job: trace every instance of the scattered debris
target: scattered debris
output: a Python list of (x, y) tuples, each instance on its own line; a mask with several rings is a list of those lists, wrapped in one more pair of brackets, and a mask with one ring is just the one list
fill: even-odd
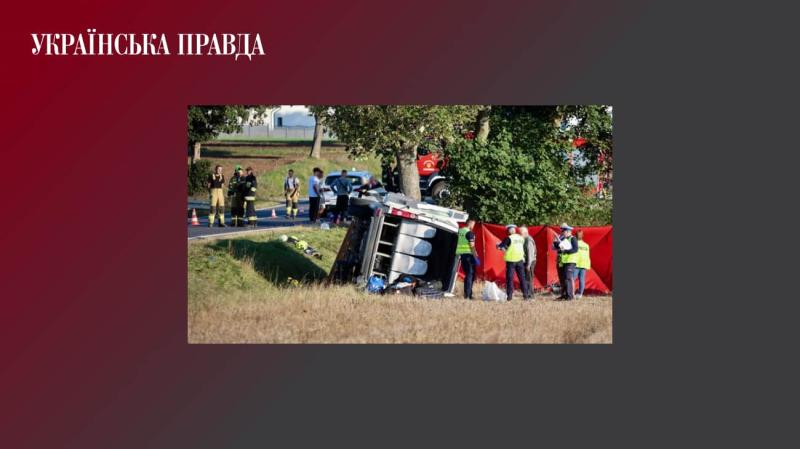
[(282, 242), (286, 242), (291, 243), (295, 246), (295, 248), (301, 251), (305, 254), (309, 256), (322, 260), (322, 255), (306, 241), (302, 240), (295, 236), (290, 236), (282, 235), (279, 237)]
[(490, 281), (485, 283), (484, 288), (482, 294), (482, 299), (486, 301), (501, 301), (506, 298), (505, 292), (498, 287), (496, 283)]

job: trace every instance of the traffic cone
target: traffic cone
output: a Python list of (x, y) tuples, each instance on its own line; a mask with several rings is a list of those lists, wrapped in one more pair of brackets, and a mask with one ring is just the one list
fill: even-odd
[(276, 215), (275, 210), (273, 207), (271, 217), (274, 218), (276, 218)]
[(196, 211), (193, 207), (192, 212), (191, 225), (194, 226), (199, 226), (200, 224), (197, 216)]

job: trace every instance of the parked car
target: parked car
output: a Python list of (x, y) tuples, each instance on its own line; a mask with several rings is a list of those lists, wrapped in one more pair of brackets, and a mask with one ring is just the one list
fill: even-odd
[[(339, 171), (326, 176), (322, 183), (323, 203), (325, 209), (324, 214), (335, 208), (336, 202), (336, 195), (330, 187), (333, 182), (341, 176)], [(353, 186), (353, 191), (350, 196), (352, 198), (356, 198), (360, 195), (356, 189), (367, 182), (372, 174), (366, 171), (353, 171), (348, 173), (348, 178), (351, 182)]]
[(458, 263), (455, 253), (458, 237), (459, 223), (467, 220), (467, 213), (417, 201), (400, 194), (388, 193), (384, 195), (374, 194), (352, 200), (348, 212), (353, 218), (329, 276), (330, 282), (358, 284), (364, 288), (371, 277), (376, 276), (384, 280), (386, 286), (406, 276), (412, 276), (424, 283), (436, 285), (441, 292), (453, 293)]

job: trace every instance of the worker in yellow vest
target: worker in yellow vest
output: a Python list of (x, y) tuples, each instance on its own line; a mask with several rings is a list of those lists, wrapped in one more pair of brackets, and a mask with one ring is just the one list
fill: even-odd
[(585, 276), (587, 270), (591, 269), (590, 252), (590, 247), (583, 239), (584, 231), (579, 229), (576, 233), (578, 248), (576, 264), (576, 275), (579, 285), (579, 287), (575, 298), (581, 298), (583, 295), (585, 287)]
[(461, 267), (464, 273), (464, 297), (469, 300), (473, 299), (472, 296), (472, 288), (476, 271), (476, 267), (480, 265), (480, 259), (478, 258), (475, 246), (475, 237), (473, 230), (475, 223), (475, 219), (471, 219), (466, 222), (466, 226), (459, 229), (456, 250), (456, 254), (460, 259)]
[(577, 239), (572, 234), (573, 228), (565, 223), (561, 224), (561, 234), (554, 238), (553, 247), (558, 253), (558, 271), (561, 290), (561, 296), (557, 299), (562, 300), (570, 300), (574, 299), (574, 282), (575, 268), (577, 259), (578, 245)]
[(520, 286), (523, 291), (523, 296), (524, 300), (529, 300), (530, 296), (525, 271), (525, 261), (524, 238), (516, 233), (517, 225), (506, 225), (508, 235), (497, 247), (505, 252), (504, 257), (506, 265), (506, 280), (507, 300), (511, 302), (513, 294), (513, 281), (514, 273), (516, 273)]

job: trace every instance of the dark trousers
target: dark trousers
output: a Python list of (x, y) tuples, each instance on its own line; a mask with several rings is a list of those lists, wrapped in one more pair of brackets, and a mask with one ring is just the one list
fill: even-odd
[(512, 262), (506, 261), (506, 281), (507, 299), (511, 301), (514, 292), (513, 285), (513, 278), (515, 273), (516, 273), (519, 283), (523, 291), (523, 297), (528, 300), (529, 296), (529, 292), (526, 278), (524, 261)]
[(532, 298), (534, 295), (534, 275), (533, 271), (535, 264), (535, 260), (534, 262), (529, 269), (526, 267), (525, 271), (527, 283), (528, 290)]
[(319, 211), (320, 197), (310, 197), (309, 200), (310, 205), (309, 206), (309, 213), (311, 222), (316, 222), (319, 217)]
[(251, 200), (245, 200), (246, 206), (245, 204), (246, 210), (246, 220), (248, 225), (253, 227), (257, 227), (257, 219), (255, 207), (255, 199)]
[(574, 299), (574, 287), (575, 265), (574, 263), (569, 263), (563, 265), (558, 268), (559, 278), (561, 289), (561, 298), (568, 299)]
[(334, 221), (340, 220), (344, 220), (346, 217), (347, 210), (349, 202), (349, 195), (338, 195), (336, 199), (336, 205), (334, 213), (334, 218), (333, 216)]
[(461, 266), (465, 276), (464, 281), (464, 294), (465, 298), (469, 299), (473, 299), (472, 294), (472, 288), (473, 286), (476, 268), (474, 255), (470, 254), (461, 254), (460, 257)]
[(232, 204), (230, 212), (232, 217), (232, 226), (244, 226), (245, 222), (244, 199), (241, 197), (234, 196), (232, 200)]

